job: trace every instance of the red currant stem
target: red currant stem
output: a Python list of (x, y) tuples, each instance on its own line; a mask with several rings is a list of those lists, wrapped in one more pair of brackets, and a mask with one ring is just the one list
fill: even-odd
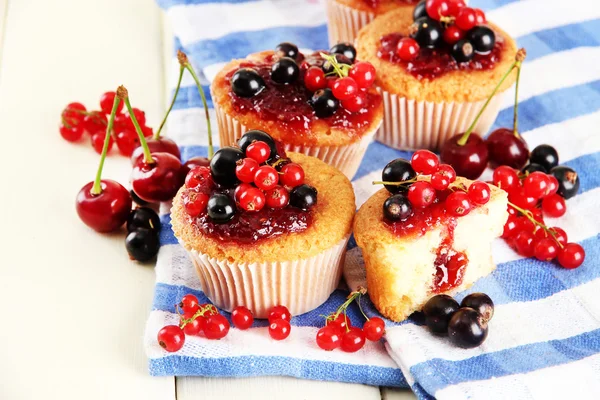
[(320, 54), (322, 58), (323, 58), (331, 63), (333, 68), (334, 68), (335, 74), (336, 74), (340, 77), (344, 77), (348, 75), (348, 71), (350, 67), (349, 65), (345, 64), (340, 64), (335, 57), (336, 56), (328, 55), (326, 54), (321, 52)]
[[(194, 315), (189, 318), (181, 318), (180, 324), (180, 328), (184, 328), (187, 324), (192, 322), (199, 317), (203, 317), (206, 312), (209, 311), (212, 315), (217, 314), (217, 311), (215, 306), (211, 304), (208, 305), (200, 308)], [(182, 315), (179, 310), (179, 305), (176, 305), (176, 310), (179, 315)]]
[(373, 181), (372, 184), (375, 185), (383, 185), (400, 186), (404, 184), (417, 182), (418, 179), (416, 177), (414, 178), (409, 180), (396, 182), (388, 181)]
[(564, 248), (563, 244), (559, 242), (557, 238), (556, 233), (546, 226), (545, 224), (541, 223), (534, 218), (531, 211), (523, 209), (508, 201), (508, 205), (509, 205), (518, 211), (523, 215), (535, 225), (541, 228), (549, 234), (552, 235), (551, 236), (559, 246), (561, 249)]
[(360, 297), (362, 294), (366, 294), (367, 292), (366, 288), (359, 286), (357, 290), (352, 292), (348, 295), (347, 300), (341, 305), (340, 305), (335, 313), (326, 318), (327, 321), (334, 320), (343, 312), (347, 321), (346, 312), (347, 308), (355, 299)]
[(189, 71), (193, 78), (196, 84), (203, 103), (207, 125), (208, 141), (208, 158), (211, 159), (214, 154), (214, 150), (212, 138), (212, 134), (210, 118), (206, 97), (202, 88), (200, 81), (195, 72), (192, 66), (189, 61), (185, 64), (185, 68)]
[(124, 101), (131, 119), (133, 123), (139, 138), (141, 145), (143, 149), (144, 156), (144, 160), (147, 164), (151, 164), (156, 163), (152, 157), (151, 153), (144, 135), (132, 109), (128, 96), (124, 96)]
[(515, 137), (519, 138), (520, 136), (518, 130), (518, 100), (519, 86), (521, 71), (521, 64), (522, 63), (518, 62), (517, 69), (517, 74), (515, 88), (514, 114), (513, 121), (513, 132), (515, 136)]
[(154, 139), (158, 139), (160, 138), (160, 134), (174, 105), (179, 92), (182, 79), (183, 75), (185, 69), (183, 65), (180, 68), (178, 80), (177, 84), (172, 100), (168, 109), (157, 131), (154, 135)]
[(362, 315), (365, 317), (366, 321), (369, 321), (370, 319), (364, 312), (361, 305), (361, 299), (362, 297), (363, 296), (359, 295), (356, 301), (357, 301), (358, 307)]
[(113, 106), (107, 126), (104, 142), (99, 165), (94, 183), (90, 191), (91, 195), (98, 195), (102, 193), (101, 180), (102, 172), (106, 156), (108, 152), (109, 145), (111, 137), (111, 133), (113, 126), (116, 113), (121, 100), (119, 97), (115, 96)]

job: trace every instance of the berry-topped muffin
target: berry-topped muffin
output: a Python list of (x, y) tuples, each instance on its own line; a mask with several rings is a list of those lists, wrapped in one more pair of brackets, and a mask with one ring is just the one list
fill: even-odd
[(219, 125), (221, 145), (226, 146), (234, 144), (246, 130), (257, 129), (267, 131), (288, 150), (316, 157), (339, 169), (350, 178), (354, 175), (371, 140), (382, 122), (383, 108), (381, 96), (372, 86), (375, 78), (375, 70), (370, 63), (356, 62), (356, 52), (353, 46), (342, 44), (334, 46), (330, 51), (303, 55), (294, 44), (282, 43), (273, 51), (266, 51), (250, 55), (246, 59), (230, 61), (217, 75), (210, 86)]
[(383, 315), (395, 321), (402, 321), (415, 311), (419, 310), (433, 294), (452, 294), (467, 288), (480, 278), (492, 272), (495, 267), (491, 252), (491, 241), (502, 234), (504, 224), (508, 217), (506, 192), (481, 181), (471, 181), (457, 176), (451, 166), (439, 163), (436, 155), (426, 150), (422, 150), (415, 153), (411, 161), (400, 159), (392, 161), (384, 168), (382, 176), (386, 188), (377, 192), (365, 202), (358, 212), (354, 224), (354, 236), (362, 251), (365, 263), (368, 290), (372, 301)]
[(174, 199), (171, 214), (173, 231), (180, 242), (188, 251), (200, 278), (202, 289), (215, 305), (229, 311), (238, 306), (246, 306), (259, 318), (265, 318), (269, 309), (276, 305), (284, 305), (295, 315), (310, 311), (323, 303), (336, 288), (341, 274), (341, 267), (355, 211), (355, 202), (352, 187), (347, 177), (334, 168), (315, 158), (294, 152), (285, 153), (274, 139), (263, 131), (250, 131), (239, 140), (236, 147), (224, 147), (215, 153), (208, 167), (196, 167), (188, 173), (185, 184)]
[[(458, 132), (464, 132), (474, 119), (491, 93), (514, 61), (517, 50), (514, 40), (497, 26), (487, 21), (483, 11), (466, 7), (461, 0), (428, 0), (425, 7), (418, 7), (413, 10), (398, 9), (381, 16), (360, 31), (357, 41), (358, 57), (373, 64), (378, 72), (375, 84), (383, 95), (385, 115), (383, 128), (378, 132), (377, 139), (388, 145), (402, 149), (416, 149), (421, 148), (438, 149), (445, 141)], [(502, 94), (515, 82), (517, 72), (513, 72), (502, 84), (479, 120), (474, 131), (485, 135), (500, 110)]]

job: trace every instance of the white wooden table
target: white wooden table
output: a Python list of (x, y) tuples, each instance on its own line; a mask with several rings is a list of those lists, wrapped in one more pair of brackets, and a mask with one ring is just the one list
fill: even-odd
[[(81, 101), (89, 107), (97, 107), (99, 94), (123, 84), (128, 88), (134, 105), (145, 110), (150, 124), (156, 127), (163, 113), (171, 38), (160, 11), (152, 0), (0, 0), (0, 130), (2, 134), (0, 164), (1, 188), (0, 205), (2, 210), (0, 274), (0, 399), (14, 400), (27, 399), (186, 399), (268, 398), (268, 392), (284, 392), (287, 399), (405, 399), (414, 397), (410, 392), (339, 383), (306, 381), (277, 377), (230, 379), (151, 377), (147, 371), (147, 361), (142, 345), (142, 334), (152, 298), (154, 278), (153, 268), (129, 262), (124, 246), (124, 232), (102, 236), (87, 228), (77, 218), (74, 207), (75, 196), (83, 184), (93, 179), (99, 157), (88, 144), (73, 145), (61, 139), (58, 128), (61, 109), (70, 101)], [(104, 177), (127, 183), (130, 167), (127, 158), (112, 155), (104, 168)]]

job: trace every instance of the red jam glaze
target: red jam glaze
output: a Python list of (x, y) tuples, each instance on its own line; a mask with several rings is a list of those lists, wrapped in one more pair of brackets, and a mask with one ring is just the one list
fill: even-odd
[[(275, 121), (280, 124), (283, 130), (291, 130), (296, 134), (308, 134), (311, 130), (312, 124), (318, 120), (327, 122), (333, 128), (345, 128), (350, 135), (358, 133), (362, 129), (370, 124), (373, 119), (373, 115), (381, 101), (381, 96), (369, 93), (367, 97), (367, 106), (357, 113), (352, 113), (340, 107), (332, 117), (321, 119), (317, 118), (309, 102), (313, 94), (304, 85), (304, 75), (309, 66), (322, 66), (323, 60), (317, 52), (305, 57), (300, 54), (298, 62), (300, 69), (300, 76), (294, 84), (282, 85), (274, 83), (270, 78), (270, 67), (276, 60), (276, 56), (268, 56), (263, 63), (247, 61), (241, 64), (240, 68), (253, 68), (260, 74), (266, 84), (265, 90), (251, 98), (242, 98), (237, 96), (230, 90), (229, 95), (235, 110), (242, 114), (253, 111), (259, 114), (261, 120), (268, 121)], [(237, 70), (237, 68), (228, 73), (225, 79), (228, 84), (232, 76)]]
[(448, 291), (461, 284), (464, 276), (464, 273), (469, 261), (467, 255), (463, 252), (458, 252), (453, 249), (454, 239), (454, 231), (456, 220), (447, 225), (447, 232), (436, 252), (436, 259), (434, 263), (436, 267), (436, 273), (433, 284), (432, 291), (435, 293), (440, 293)]
[(396, 49), (398, 41), (402, 38), (407, 36), (397, 33), (391, 33), (380, 38), (380, 46), (376, 55), (380, 58), (402, 66), (409, 72), (418, 79), (427, 79), (431, 80), (450, 72), (459, 70), (464, 71), (487, 70), (493, 69), (500, 59), (501, 52), (504, 46), (504, 38), (500, 35), (496, 33), (496, 40), (494, 48), (488, 54), (476, 54), (471, 61), (463, 63), (457, 63), (451, 55), (449, 46), (433, 49), (425, 48), (421, 48), (419, 54), (415, 60), (409, 62), (401, 60), (396, 54)]
[(451, 216), (446, 210), (445, 203), (445, 199), (453, 192), (449, 190), (435, 192), (437, 196), (433, 204), (425, 208), (413, 208), (413, 212), (410, 217), (403, 221), (391, 221), (384, 219), (384, 223), (389, 227), (394, 234), (401, 237), (416, 235), (417, 236), (422, 236), (429, 231), (443, 225), (447, 225), (455, 223), (456, 217)]

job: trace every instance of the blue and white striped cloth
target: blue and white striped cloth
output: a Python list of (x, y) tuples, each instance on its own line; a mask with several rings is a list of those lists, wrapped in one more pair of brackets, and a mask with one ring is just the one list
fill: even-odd
[[(497, 305), (487, 341), (479, 349), (465, 350), (452, 347), (447, 340), (430, 335), (418, 321), (412, 319), (400, 324), (388, 323), (385, 343), (370, 343), (358, 353), (325, 352), (317, 348), (313, 339), (323, 320), (318, 317), (338, 307), (347, 292), (338, 289), (320, 309), (293, 319), (293, 330), (289, 339), (279, 343), (269, 339), (263, 321), (247, 332), (233, 330), (225, 340), (211, 341), (192, 337), (178, 354), (166, 354), (156, 344), (156, 331), (167, 322), (177, 322), (173, 306), (183, 294), (191, 292), (204, 299), (190, 262), (170, 231), (168, 214), (163, 215), (162, 247), (158, 258), (156, 294), (145, 337), (151, 374), (221, 376), (289, 375), (307, 379), (332, 380), (388, 386), (410, 386), (420, 398), (548, 399), (575, 396), (600, 399), (600, 247), (600, 173), (600, 67), (600, 4), (595, 0), (471, 0), (472, 5), (486, 10), (488, 18), (509, 32), (529, 53), (522, 72), (520, 115), (520, 128), (531, 148), (545, 142), (558, 148), (562, 162), (581, 173), (581, 193), (568, 201), (568, 214), (548, 224), (562, 226), (570, 237), (584, 246), (588, 259), (578, 270), (565, 270), (554, 265), (520, 257), (500, 240), (494, 243), (494, 258), (499, 267), (492, 275), (477, 282), (471, 290), (488, 293)], [(207, 84), (224, 63), (257, 51), (272, 48), (281, 41), (291, 41), (306, 49), (328, 48), (323, 0), (157, 0), (171, 18), (177, 48), (187, 53)], [(205, 121), (200, 99), (192, 80), (186, 77), (167, 130), (182, 146), (183, 159), (206, 153)], [(411, 155), (373, 142), (353, 182), (359, 207), (377, 188), (370, 184), (388, 160)], [(360, 252), (351, 242), (344, 275), (351, 289), (364, 282)], [(510, 93), (494, 128), (512, 124), (512, 101)], [(176, 82), (177, 60), (173, 57), (172, 88)], [(377, 312), (366, 300), (366, 311), (374, 316)], [(361, 317), (354, 308), (350, 317), (358, 323)], [(485, 180), (492, 174), (486, 170)]]

